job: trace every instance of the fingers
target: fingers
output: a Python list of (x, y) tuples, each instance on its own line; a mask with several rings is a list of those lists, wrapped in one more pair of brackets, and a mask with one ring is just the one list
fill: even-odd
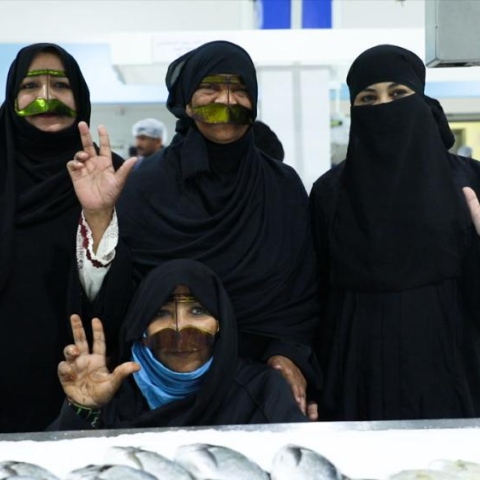
[(99, 154), (103, 156), (110, 157), (111, 155), (111, 148), (110, 144), (109, 137), (106, 127), (103, 125), (99, 125), (97, 129), (99, 137), (100, 150)]
[(480, 236), (480, 204), (476, 194), (472, 188), (468, 187), (463, 187), (463, 191), (470, 213), (471, 217), (477, 232)]
[(71, 362), (75, 361), (75, 359), (79, 357), (80, 353), (76, 345), (69, 345), (64, 348), (63, 352), (65, 359), (66, 362)]
[(479, 205), (478, 199), (475, 193), (472, 188), (468, 187), (463, 187), (463, 192), (469, 208), (475, 207)]
[(63, 362), (60, 362), (57, 368), (57, 372), (59, 380), (63, 384), (71, 383), (75, 381), (77, 377), (76, 371), (74, 370), (70, 364), (65, 361), (61, 361)]
[(91, 323), (92, 325), (93, 340), (92, 353), (104, 356), (106, 355), (106, 348), (105, 337), (102, 322), (98, 318), (94, 318)]
[(122, 186), (125, 184), (128, 177), (137, 162), (138, 158), (136, 157), (131, 157), (122, 164), (115, 174), (117, 178), (118, 183)]
[(78, 125), (80, 135), (83, 148), (86, 153), (90, 156), (95, 156), (96, 152), (91, 134), (88, 126), (86, 122), (81, 121)]
[(318, 405), (316, 402), (312, 401), (308, 401), (307, 404), (307, 415), (310, 421), (317, 421), (318, 419)]
[(141, 368), (139, 364), (134, 362), (126, 362), (116, 367), (112, 374), (115, 379), (115, 383), (119, 386), (123, 381), (123, 380), (133, 373), (138, 372)]
[(89, 154), (83, 151), (82, 151), (75, 153), (74, 159), (69, 161), (66, 165), (69, 172), (69, 173), (73, 173), (81, 170), (85, 168), (86, 167), (85, 162), (90, 158)]
[(89, 354), (89, 348), (88, 343), (83, 326), (81, 318), (76, 313), (70, 316), (70, 321), (73, 334), (73, 338), (76, 346), (78, 350), (79, 354)]
[(270, 358), (267, 363), (272, 367), (280, 371), (291, 387), (295, 400), (303, 414), (307, 416), (306, 387), (307, 384), (304, 376), (295, 364), (289, 359), (279, 355), (277, 355)]
[(292, 392), (293, 390), (295, 400), (299, 407), (301, 411), (304, 415), (307, 415), (307, 407), (306, 394), (305, 390), (302, 390), (300, 386), (297, 383), (296, 385), (292, 385)]

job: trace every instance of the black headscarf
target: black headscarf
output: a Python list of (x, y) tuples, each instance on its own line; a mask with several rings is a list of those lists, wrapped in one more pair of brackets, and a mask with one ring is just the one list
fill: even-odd
[[(134, 171), (130, 177), (117, 205), (121, 235), (133, 255), (134, 266), (140, 277), (160, 263), (176, 258), (192, 258), (204, 263), (220, 277), (234, 305), (241, 336), (242, 354), (258, 358), (258, 350), (251, 340), (242, 343), (243, 335), (252, 335), (268, 344), (272, 339), (304, 345), (310, 343), (318, 312), (313, 245), (308, 218), (308, 198), (301, 180), (292, 168), (272, 159), (263, 157), (255, 147), (251, 129), (238, 141), (228, 144), (217, 144), (207, 141), (196, 128), (190, 127), (176, 142), (157, 155), (157, 159)], [(245, 50), (228, 42), (219, 41), (206, 44), (185, 55), (171, 64), (167, 77), (170, 93), (167, 107), (181, 119), (185, 118), (185, 106), (202, 77), (211, 73), (240, 74), (246, 84), (255, 109), (257, 88), (254, 66)]]
[(188, 52), (171, 63), (166, 74), (166, 85), (169, 92), (167, 103), (167, 107), (179, 120), (177, 124), (177, 132), (182, 134), (190, 127), (194, 125), (193, 120), (186, 114), (186, 107), (204, 77), (209, 75), (241, 72), (241, 76), (247, 88), (252, 104), (252, 121), (256, 118), (257, 112), (258, 89), (255, 68), (250, 56), (244, 49), (237, 45), (227, 41), (212, 41)]
[[(237, 350), (237, 329), (235, 315), (228, 296), (219, 278), (210, 270), (200, 263), (192, 260), (179, 259), (167, 262), (153, 269), (137, 289), (124, 322), (124, 330), (122, 336), (122, 360), (126, 361), (130, 360), (130, 350), (133, 343), (141, 338), (160, 307), (164, 305), (177, 285), (184, 285), (190, 288), (192, 295), (219, 321), (219, 331), (213, 349), (213, 361), (203, 381), (199, 392), (187, 400), (188, 408), (182, 400), (148, 412), (136, 420), (139, 427), (143, 424), (150, 426), (154, 424), (167, 426), (190, 425), (208, 425), (223, 401), (234, 380), (238, 361)], [(124, 417), (129, 426), (133, 426), (130, 415), (135, 416), (131, 403), (125, 401), (124, 397), (120, 394), (116, 419)]]
[[(5, 284), (11, 269), (13, 242), (15, 225), (19, 226), (32, 225), (56, 217), (78, 203), (65, 165), (82, 147), (77, 125), (79, 121), (89, 122), (91, 113), (88, 87), (75, 59), (62, 48), (54, 44), (40, 43), (28, 46), (20, 50), (10, 68), (7, 79), (5, 100), (0, 110), (0, 209), (2, 213), (0, 217), (0, 291)], [(34, 57), (41, 52), (55, 53), (61, 60), (70, 83), (75, 101), (77, 116), (75, 123), (69, 128), (53, 133), (44, 132), (36, 128), (15, 113), (15, 102), (21, 82), (25, 76)]]
[[(352, 105), (350, 136), (341, 190), (332, 231), (331, 246), (333, 254), (332, 279), (334, 285), (362, 290), (385, 291), (401, 290), (439, 281), (459, 274), (460, 262), (464, 249), (466, 218), (461, 195), (454, 187), (447, 149), (453, 144), (453, 137), (440, 104), (424, 95), (425, 69), (422, 61), (413, 53), (400, 47), (389, 45), (380, 45), (364, 52), (353, 62), (347, 77)], [(407, 85), (416, 92), (412, 95), (389, 103), (373, 106), (352, 106), (355, 96), (369, 85), (387, 81)]]

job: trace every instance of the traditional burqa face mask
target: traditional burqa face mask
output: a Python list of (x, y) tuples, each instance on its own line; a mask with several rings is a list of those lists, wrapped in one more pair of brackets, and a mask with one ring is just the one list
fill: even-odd
[[(244, 83), (240, 76), (236, 75), (219, 75), (209, 75), (202, 80), (193, 98), (200, 97), (200, 101), (205, 98), (210, 102), (203, 105), (191, 106), (191, 116), (194, 120), (211, 124), (228, 124), (247, 125), (252, 122), (252, 110), (241, 104), (243, 99), (248, 98), (248, 93)], [(226, 97), (226, 102), (216, 102), (215, 99), (222, 95)]]
[(149, 330), (157, 330), (143, 339), (144, 345), (151, 349), (156, 358), (163, 362), (164, 355), (177, 355), (197, 353), (206, 359), (211, 355), (204, 355), (209, 352), (215, 341), (215, 336), (219, 330), (218, 321), (207, 312), (192, 295), (172, 294), (167, 304), (163, 306), (149, 326)]
[[(70, 97), (70, 88), (67, 77), (64, 71), (46, 69), (44, 70), (32, 70), (27, 73), (26, 77), (22, 83), (15, 104), (15, 111), (18, 116), (25, 117), (49, 113), (74, 118), (78, 115), (75, 110), (64, 103), (61, 99), (63, 97), (67, 98), (66, 90)], [(25, 106), (19, 107), (19, 98), (23, 95), (36, 96), (36, 98)]]

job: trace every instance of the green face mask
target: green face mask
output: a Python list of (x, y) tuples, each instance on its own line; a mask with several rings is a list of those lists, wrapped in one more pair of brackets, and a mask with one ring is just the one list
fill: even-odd
[(15, 108), (17, 115), (22, 117), (31, 116), (42, 114), (49, 113), (66, 116), (74, 118), (77, 116), (77, 112), (64, 104), (60, 100), (56, 99), (47, 100), (40, 98), (35, 100), (28, 105), (22, 110), (18, 110), (17, 101)]
[(214, 103), (203, 106), (192, 108), (192, 118), (195, 120), (211, 124), (234, 124), (247, 125), (251, 123), (251, 110), (241, 105), (230, 105), (215, 103)]
[[(22, 117), (31, 116), (48, 113), (65, 116), (73, 118), (77, 117), (77, 112), (66, 105), (58, 99), (50, 99), (38, 98), (22, 109), (18, 109), (18, 104), (16, 99), (15, 104), (15, 111), (17, 115)], [(52, 70), (32, 70), (27, 73), (26, 77), (35, 77), (43, 75), (66, 78), (66, 75), (64, 71)]]
[[(247, 125), (252, 123), (252, 113), (250, 109), (238, 104), (211, 103), (206, 105), (191, 108), (193, 119), (204, 123), (215, 124), (230, 124)], [(205, 77), (201, 82), (200, 85), (208, 84), (214, 87), (219, 86), (226, 87), (229, 91), (237, 86), (244, 86), (242, 79), (237, 75), (213, 75)]]

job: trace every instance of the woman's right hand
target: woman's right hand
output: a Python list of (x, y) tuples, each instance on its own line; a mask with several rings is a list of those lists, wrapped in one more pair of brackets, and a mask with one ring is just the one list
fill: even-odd
[(128, 176), (137, 161), (137, 157), (132, 157), (125, 161), (116, 172), (112, 162), (112, 154), (107, 129), (102, 125), (98, 126), (99, 142), (99, 153), (97, 154), (88, 125), (84, 122), (79, 122), (78, 126), (81, 138), (83, 150), (76, 153), (74, 159), (67, 163), (67, 168), (71, 177), (77, 196), (85, 212), (96, 212), (108, 210), (112, 210), (126, 182)]
[(124, 379), (133, 373), (140, 370), (140, 366), (134, 362), (125, 362), (117, 367), (111, 373), (106, 366), (106, 348), (104, 332), (101, 321), (97, 318), (92, 319), (93, 343), (91, 353), (81, 319), (78, 315), (71, 315), (70, 320), (73, 333), (74, 343), (65, 347), (64, 352), (65, 361), (60, 362), (58, 366), (58, 375), (65, 394), (69, 400), (76, 404), (98, 410), (111, 401)]
[(92, 232), (95, 251), (112, 218), (114, 208), (127, 179), (137, 160), (134, 156), (125, 161), (116, 172), (112, 162), (112, 154), (107, 129), (102, 125), (98, 126), (99, 142), (100, 146), (97, 154), (88, 125), (84, 122), (79, 122), (78, 126), (82, 142), (83, 150), (76, 153), (74, 159), (66, 164), (78, 199), (82, 207), (85, 218)]

